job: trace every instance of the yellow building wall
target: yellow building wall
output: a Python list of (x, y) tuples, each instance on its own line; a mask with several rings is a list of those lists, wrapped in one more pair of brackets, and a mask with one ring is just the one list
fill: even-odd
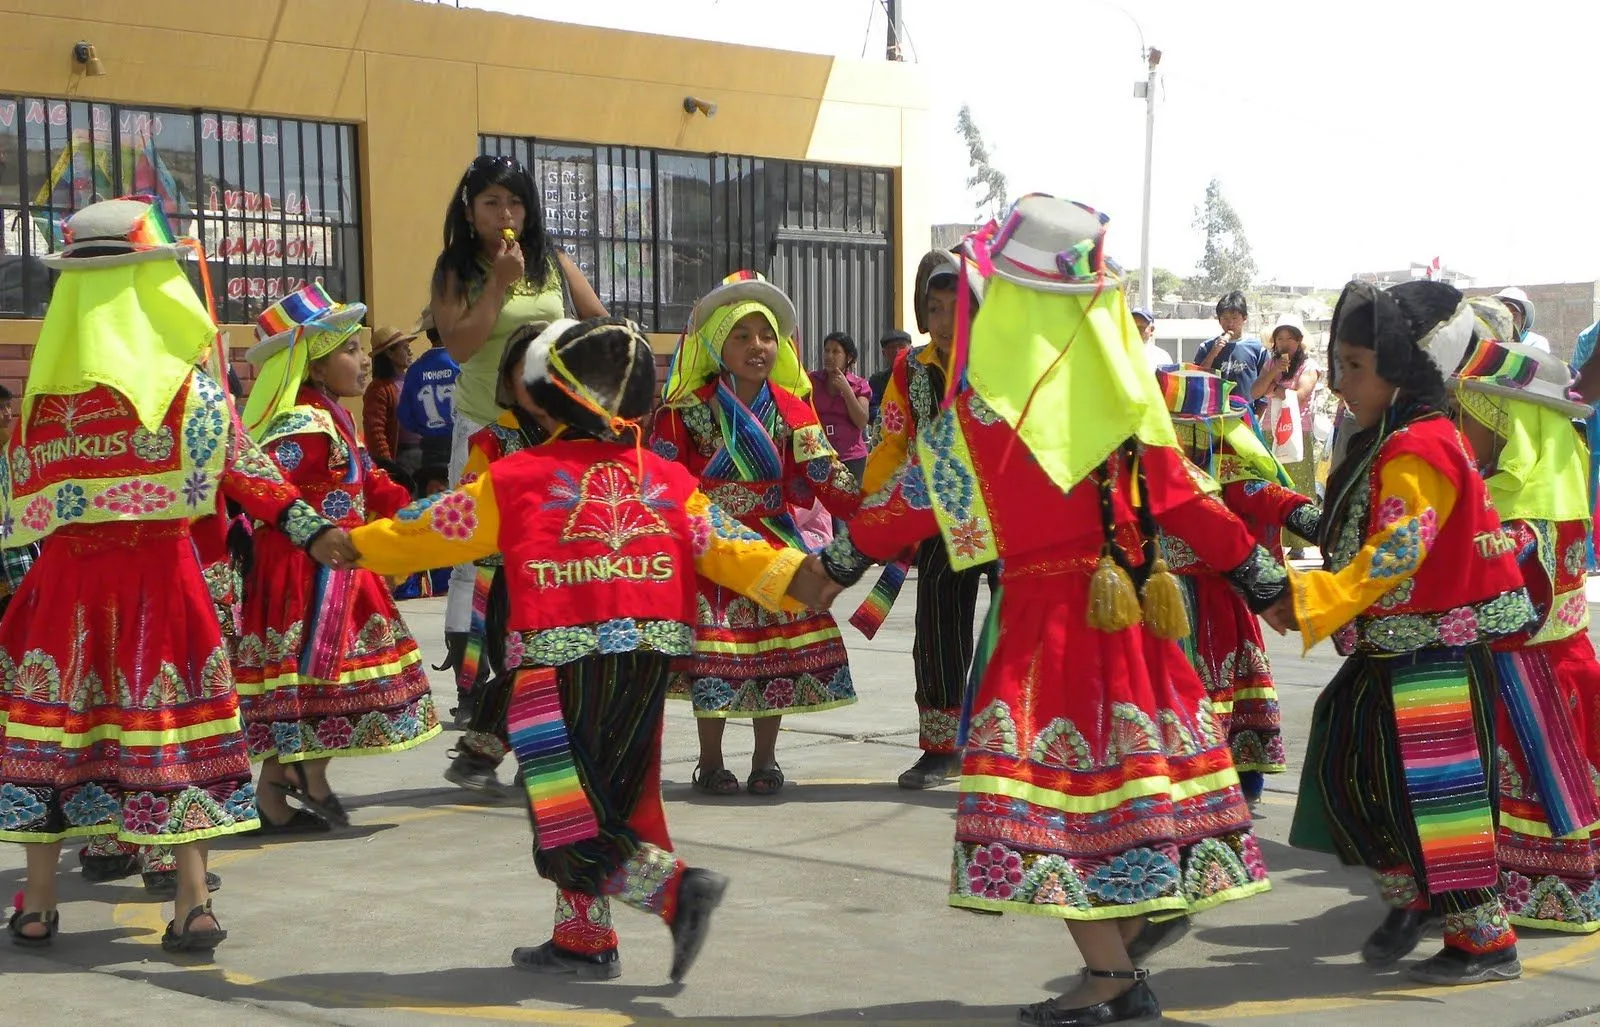
[[(866, 62), (586, 27), (404, 0), (266, 0), (254, 3), (189, 0), (0, 0), (0, 93), (299, 117), (359, 123), (360, 181), (366, 249), (366, 297), (374, 324), (410, 325), (423, 307), (446, 204), (482, 133), (897, 168), (896, 248), (901, 325), (911, 323), (911, 276), (929, 237), (925, 82), (915, 65)], [(106, 74), (86, 77), (70, 57), (78, 40), (93, 42)], [(33, 340), (37, 323), (0, 320), (0, 344)], [(716, 117), (683, 114), (686, 94), (717, 103)], [(235, 330), (231, 340), (242, 345), (249, 331)]]

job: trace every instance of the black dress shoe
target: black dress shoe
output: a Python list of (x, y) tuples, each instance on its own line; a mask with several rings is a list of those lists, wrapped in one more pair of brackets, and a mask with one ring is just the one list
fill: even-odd
[(585, 980), (606, 980), (618, 978), (621, 973), (620, 955), (616, 946), (594, 954), (582, 954), (559, 948), (552, 939), (537, 947), (520, 947), (513, 950), (512, 961), (515, 966), (529, 971), (548, 974), (571, 974)]
[(1018, 1022), (1029, 1027), (1092, 1027), (1096, 1025), (1135, 1022), (1159, 1021), (1162, 1015), (1160, 1005), (1145, 979), (1147, 972), (1143, 970), (1111, 972), (1088, 970), (1090, 976), (1136, 977), (1134, 986), (1122, 994), (1108, 1001), (1080, 1007), (1065, 1007), (1057, 998), (1023, 1007), (1019, 1011)]
[(1382, 923), (1369, 937), (1362, 948), (1362, 959), (1370, 967), (1376, 969), (1389, 969), (1414, 950), (1421, 940), (1433, 918), (1431, 912), (1392, 908)]
[(689, 868), (684, 871), (680, 885), (677, 911), (670, 928), (673, 941), (673, 958), (670, 974), (673, 983), (680, 983), (695, 961), (709, 932), (710, 915), (721, 901), (729, 882), (725, 876), (697, 868)]
[(1174, 944), (1189, 932), (1191, 924), (1188, 916), (1180, 916), (1158, 922), (1148, 919), (1140, 932), (1126, 946), (1129, 959), (1135, 963), (1142, 963), (1151, 955)]
[(1498, 980), (1514, 980), (1521, 976), (1522, 969), (1515, 945), (1499, 951), (1475, 955), (1447, 944), (1439, 953), (1410, 967), (1408, 974), (1412, 979), (1423, 983), (1448, 986), (1475, 984)]
[(962, 759), (961, 754), (939, 754), (924, 752), (915, 764), (900, 775), (898, 779), (899, 788), (911, 790), (920, 790), (938, 786), (953, 778), (960, 776)]

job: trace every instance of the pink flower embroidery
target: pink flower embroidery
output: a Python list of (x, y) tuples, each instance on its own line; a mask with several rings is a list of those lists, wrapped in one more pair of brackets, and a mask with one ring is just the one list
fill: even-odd
[(885, 402), (881, 409), (882, 424), (885, 432), (897, 434), (903, 431), (906, 425), (905, 410), (896, 402)]
[(1504, 871), (1502, 875), (1502, 888), (1508, 912), (1512, 914), (1520, 913), (1532, 902), (1532, 881), (1524, 875), (1511, 871)]
[(694, 554), (701, 557), (708, 549), (712, 531), (709, 517), (698, 516), (690, 518), (691, 541)]
[(1568, 598), (1559, 609), (1556, 616), (1560, 622), (1569, 627), (1581, 627), (1585, 620), (1588, 612), (1587, 599), (1585, 593), (1578, 593)]
[(432, 529), (449, 541), (465, 541), (473, 536), (478, 523), (475, 512), (475, 501), (464, 493), (456, 492), (448, 495), (431, 509)]
[(968, 883), (971, 893), (976, 896), (1004, 901), (1011, 899), (1024, 878), (1020, 855), (996, 842), (976, 850), (967, 869)]
[(1439, 622), (1439, 636), (1445, 644), (1455, 646), (1467, 645), (1477, 640), (1478, 628), (1475, 612), (1470, 607), (1460, 607), (1444, 615)]
[(1379, 506), (1377, 512), (1376, 528), (1380, 531), (1405, 517), (1408, 513), (1405, 501), (1393, 495), (1385, 498)]
[(478, 472), (464, 472), (459, 481), (457, 487), (463, 487), (471, 484), (475, 482), (480, 478)]
[(1353, 651), (1358, 642), (1358, 634), (1353, 622), (1344, 625), (1334, 632), (1332, 638), (1338, 650), (1343, 653), (1347, 653)]
[(1432, 545), (1437, 536), (1438, 526), (1437, 512), (1431, 507), (1424, 510), (1418, 517), (1418, 530), (1420, 546), (1425, 556)]
[(42, 531), (49, 525), (53, 505), (45, 496), (37, 496), (28, 505), (22, 517), (22, 521), (25, 526), (35, 531)]
[(522, 633), (514, 631), (508, 634), (504, 647), (504, 661), (506, 665), (505, 669), (513, 669), (521, 666), (526, 652), (525, 642)]
[(795, 685), (793, 679), (782, 678), (769, 681), (764, 690), (764, 699), (769, 709), (785, 709), (793, 705), (795, 698)]
[(122, 811), (123, 831), (130, 833), (149, 835), (159, 834), (165, 825), (169, 807), (167, 801), (148, 792), (141, 792), (125, 802)]
[(157, 512), (166, 509), (177, 499), (177, 494), (172, 490), (155, 482), (135, 480), (112, 487), (93, 501), (95, 505), (115, 513), (139, 515)]
[(325, 750), (341, 750), (349, 747), (353, 736), (353, 730), (349, 720), (343, 717), (334, 717), (321, 722), (316, 726), (315, 734), (319, 747)]

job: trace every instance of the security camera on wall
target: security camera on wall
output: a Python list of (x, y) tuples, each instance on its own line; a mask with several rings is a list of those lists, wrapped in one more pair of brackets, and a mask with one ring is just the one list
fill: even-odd
[(692, 115), (698, 112), (709, 118), (715, 116), (718, 107), (715, 103), (691, 96), (686, 96), (683, 101), (683, 108), (686, 114)]

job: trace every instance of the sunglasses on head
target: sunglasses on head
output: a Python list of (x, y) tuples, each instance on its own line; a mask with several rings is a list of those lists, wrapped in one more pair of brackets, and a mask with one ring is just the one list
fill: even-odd
[(514, 157), (507, 155), (482, 154), (475, 158), (469, 166), (469, 171), (486, 171), (499, 167), (511, 170), (520, 170), (521, 166)]

